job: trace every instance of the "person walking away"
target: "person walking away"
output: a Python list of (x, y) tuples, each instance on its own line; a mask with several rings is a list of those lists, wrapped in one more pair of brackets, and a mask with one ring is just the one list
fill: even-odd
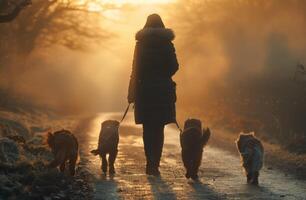
[(156, 176), (160, 176), (159, 167), (164, 141), (164, 125), (176, 122), (176, 112), (175, 108), (176, 96), (176, 83), (172, 80), (172, 76), (177, 72), (179, 65), (177, 60), (174, 46), (172, 42), (175, 36), (171, 29), (166, 28), (161, 18), (158, 14), (153, 14), (148, 16), (146, 23), (143, 29), (136, 33), (136, 43), (131, 74), (130, 79), (128, 95), (128, 103), (134, 103), (134, 108), (135, 124), (143, 124), (143, 136), (144, 148), (146, 159), (146, 174)]

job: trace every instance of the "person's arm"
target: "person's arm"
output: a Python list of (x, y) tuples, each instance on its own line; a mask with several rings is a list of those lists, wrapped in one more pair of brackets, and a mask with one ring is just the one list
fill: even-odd
[(138, 51), (138, 43), (137, 41), (134, 51), (133, 62), (132, 66), (132, 70), (130, 78), (129, 86), (128, 91), (128, 102), (130, 103), (134, 103), (135, 101), (136, 91), (136, 87), (137, 77), (136, 73), (138, 65), (138, 56), (139, 58)]
[(172, 76), (176, 73), (179, 68), (179, 66), (176, 55), (176, 51), (174, 46), (172, 42), (170, 43), (169, 56), (169, 70), (170, 76)]

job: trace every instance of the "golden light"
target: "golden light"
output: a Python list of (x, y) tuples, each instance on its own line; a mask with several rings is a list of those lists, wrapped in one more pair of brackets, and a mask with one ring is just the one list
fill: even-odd
[(114, 5), (128, 5), (126, 4), (135, 5), (153, 4), (165, 4), (174, 2), (177, 0), (76, 0), (73, 2), (79, 5), (89, 5), (91, 8), (93, 5), (98, 6), (109, 5), (113, 4)]
[(102, 11), (104, 7), (115, 6), (115, 7), (119, 7), (127, 5), (141, 6), (142, 5), (160, 5), (172, 3), (176, 1), (177, 0), (75, 0), (71, 3), (74, 5), (78, 7), (82, 7), (87, 9), (88, 11), (93, 12), (100, 12)]
[(101, 0), (98, 2), (102, 3), (115, 4), (162, 4), (167, 3), (174, 2), (174, 0)]

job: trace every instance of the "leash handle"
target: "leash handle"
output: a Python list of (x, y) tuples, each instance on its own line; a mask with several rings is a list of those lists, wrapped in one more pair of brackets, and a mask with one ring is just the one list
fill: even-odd
[(131, 103), (129, 103), (127, 107), (121, 120), (120, 123), (122, 123), (122, 122), (125, 118), (129, 109)]

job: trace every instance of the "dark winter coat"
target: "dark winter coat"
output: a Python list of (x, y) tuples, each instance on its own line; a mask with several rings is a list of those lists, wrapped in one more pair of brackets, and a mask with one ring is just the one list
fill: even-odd
[(176, 101), (176, 90), (175, 92), (176, 85), (172, 78), (178, 69), (178, 64), (172, 40), (174, 39), (174, 34), (171, 29), (161, 28), (145, 28), (136, 33), (136, 44), (134, 54), (133, 66), (131, 76), (129, 87), (128, 101), (131, 103), (133, 102), (135, 106), (135, 112), (134, 110), (136, 124), (142, 124), (145, 122), (156, 122), (166, 124), (171, 123), (176, 121), (175, 103)]

